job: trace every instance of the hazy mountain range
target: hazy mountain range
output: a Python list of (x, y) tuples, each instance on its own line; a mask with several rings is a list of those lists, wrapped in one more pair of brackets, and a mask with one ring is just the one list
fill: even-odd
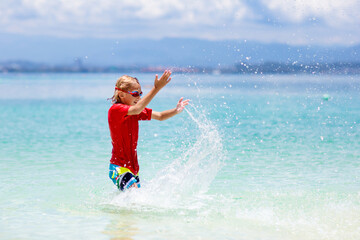
[(49, 65), (69, 65), (80, 62), (85, 66), (169, 66), (182, 67), (191, 66), (218, 67), (231, 66), (241, 63), (247, 63), (258, 64), (270, 62), (285, 63), (303, 63), (307, 64), (322, 63), (356, 63), (360, 62), (360, 45), (352, 46), (294, 46), (283, 44), (270, 44), (238, 40), (215, 41), (195, 39), (167, 38), (158, 40), (144, 39), (77, 39), (31, 36), (25, 38), (14, 35), (8, 35), (4, 38), (0, 33), (0, 63), (25, 61)]

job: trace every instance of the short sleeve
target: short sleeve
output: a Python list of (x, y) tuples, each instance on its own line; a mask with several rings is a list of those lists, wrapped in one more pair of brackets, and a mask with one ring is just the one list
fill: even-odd
[(138, 120), (151, 120), (152, 110), (153, 109), (145, 108), (138, 116)]
[(110, 114), (117, 117), (115, 118), (120, 118), (125, 117), (128, 113), (128, 111), (130, 107), (129, 105), (119, 104), (114, 104), (110, 109), (109, 113), (112, 113)]

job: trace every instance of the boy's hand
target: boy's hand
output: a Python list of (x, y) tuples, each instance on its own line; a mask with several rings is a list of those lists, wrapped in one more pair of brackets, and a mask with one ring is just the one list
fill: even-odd
[(158, 79), (158, 75), (156, 74), (154, 83), (154, 87), (158, 89), (160, 89), (167, 85), (170, 81), (171, 79), (170, 74), (171, 76), (171, 71), (169, 70), (165, 70), (163, 74), (160, 78), (161, 79)]
[(188, 99), (184, 101), (183, 102), (183, 98), (182, 96), (178, 102), (177, 106), (176, 107), (176, 111), (180, 113), (181, 112), (182, 112), (186, 105), (188, 105), (190, 100)]

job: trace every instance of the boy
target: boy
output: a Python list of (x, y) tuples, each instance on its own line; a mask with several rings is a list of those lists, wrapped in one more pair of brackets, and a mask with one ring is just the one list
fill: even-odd
[(132, 187), (140, 188), (140, 180), (138, 175), (139, 167), (137, 157), (137, 152), (138, 132), (139, 128), (138, 121), (155, 119), (160, 121), (168, 119), (180, 113), (189, 102), (189, 100), (184, 101), (181, 97), (175, 108), (160, 112), (153, 111), (146, 107), (161, 89), (171, 81), (171, 71), (166, 70), (160, 78), (156, 74), (154, 85), (147, 95), (141, 98), (142, 94), (141, 87), (139, 81), (135, 78), (125, 75), (119, 78), (116, 83), (114, 95), (111, 99), (113, 104), (110, 108), (108, 114), (108, 119), (113, 148), (110, 162), (109, 173), (110, 178), (119, 190), (123, 191)]

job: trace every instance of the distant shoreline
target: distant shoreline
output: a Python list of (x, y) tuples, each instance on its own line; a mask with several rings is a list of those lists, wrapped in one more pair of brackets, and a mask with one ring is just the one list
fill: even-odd
[(81, 64), (53, 66), (28, 62), (9, 62), (5, 63), (0, 63), (0, 73), (115, 73), (122, 72), (145, 73), (154, 73), (163, 71), (165, 69), (170, 69), (175, 73), (217, 74), (324, 74), (347, 75), (355, 75), (360, 74), (360, 62), (352, 63), (317, 63), (313, 64), (297, 63), (282, 63), (270, 62), (258, 64), (248, 63), (239, 63), (232, 66), (218, 67), (209, 67), (193, 66), (179, 67), (147, 66), (85, 66)]

